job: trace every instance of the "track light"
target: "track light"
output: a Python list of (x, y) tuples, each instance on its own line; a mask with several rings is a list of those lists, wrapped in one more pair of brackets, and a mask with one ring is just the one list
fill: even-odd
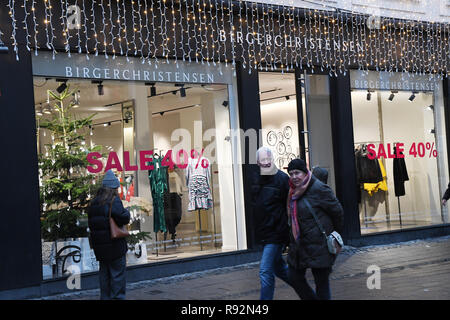
[(225, 107), (229, 106), (228, 105), (228, 101), (224, 100), (226, 101), (223, 101), (222, 105)]
[(396, 90), (391, 90), (391, 93), (388, 99), (389, 101), (393, 101), (394, 98), (396, 93), (398, 93), (398, 91)]
[(156, 90), (155, 83), (147, 82), (144, 84), (147, 86), (151, 86), (150, 91), (150, 97), (156, 96)]
[(99, 96), (103, 96), (104, 95), (103, 84), (101, 83), (97, 85), (98, 89), (98, 94)]
[(290, 99), (290, 96), (285, 96), (285, 99), (288, 100)]
[(367, 100), (370, 101), (371, 99), (371, 95), (370, 91), (368, 91), (367, 96)]
[(434, 106), (433, 105), (429, 105), (427, 108), (427, 110), (434, 111)]
[(186, 98), (186, 91), (183, 85), (180, 89), (180, 96), (184, 98), (185, 96)]
[(65, 89), (66, 91), (67, 86), (66, 82), (68, 81), (66, 80), (62, 80), (56, 79), (56, 81), (63, 81), (61, 85), (57, 87), (59, 88), (56, 89), (56, 90), (60, 95)]
[(413, 91), (412, 94), (408, 99), (411, 103), (415, 98), (416, 97), (415, 94), (419, 92), (417, 92)]
[(163, 116), (163, 114), (166, 112), (160, 112), (160, 115)]

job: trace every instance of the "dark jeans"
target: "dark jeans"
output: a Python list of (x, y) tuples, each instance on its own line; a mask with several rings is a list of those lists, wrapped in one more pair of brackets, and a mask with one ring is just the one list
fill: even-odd
[(331, 300), (331, 294), (329, 282), (329, 276), (331, 272), (331, 268), (312, 268), (311, 270), (314, 278), (316, 289), (315, 293), (309, 285), (305, 277), (306, 271), (308, 269), (295, 269), (289, 266), (289, 277), (290, 283), (298, 295), (302, 300)]
[(121, 299), (125, 299), (126, 287), (126, 255), (121, 256), (123, 257), (113, 261), (104, 262), (106, 261), (100, 261), (99, 273), (100, 287), (100, 300)]
[(274, 295), (275, 285), (275, 276), (279, 277), (286, 282), (288, 282), (288, 267), (286, 263), (282, 257), (282, 244), (266, 244), (263, 249), (263, 252), (260, 264), (260, 273), (259, 271), (261, 285), (260, 298), (262, 300), (272, 300)]

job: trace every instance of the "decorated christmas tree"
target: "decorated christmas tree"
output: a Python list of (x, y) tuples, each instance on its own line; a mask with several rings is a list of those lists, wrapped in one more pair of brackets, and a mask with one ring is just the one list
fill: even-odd
[(95, 194), (98, 188), (97, 177), (86, 170), (88, 163), (86, 157), (89, 152), (101, 152), (101, 146), (86, 146), (85, 135), (89, 134), (93, 115), (77, 120), (71, 111), (75, 104), (74, 100), (70, 100), (78, 91), (71, 91), (69, 85), (65, 90), (59, 93), (48, 90), (49, 97), (53, 98), (54, 106), (58, 113), (49, 120), (40, 120), (37, 130), (46, 129), (51, 136), (52, 144), (45, 144), (45, 152), (39, 154), (39, 173), (40, 187), (42, 236), (45, 241), (54, 241), (61, 239), (84, 237), (88, 236), (87, 221), (87, 208), (91, 199)]

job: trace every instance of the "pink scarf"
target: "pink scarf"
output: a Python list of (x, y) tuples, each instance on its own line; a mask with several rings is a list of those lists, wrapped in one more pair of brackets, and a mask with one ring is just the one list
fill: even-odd
[(308, 174), (300, 186), (295, 187), (289, 179), (289, 183), (290, 187), (288, 198), (288, 216), (292, 231), (292, 234), (296, 242), (300, 235), (297, 213), (297, 201), (304, 193), (309, 185), (312, 176), (311, 171), (308, 170)]

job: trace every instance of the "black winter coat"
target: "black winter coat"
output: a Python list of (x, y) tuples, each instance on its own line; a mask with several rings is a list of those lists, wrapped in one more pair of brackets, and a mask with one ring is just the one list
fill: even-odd
[(289, 244), (289, 228), (287, 222), (287, 198), (289, 190), (289, 175), (279, 170), (275, 175), (261, 175), (256, 171), (253, 177), (252, 191), (253, 213), (253, 219), (255, 226), (255, 238), (258, 243), (263, 244)]
[[(88, 223), (90, 231), (90, 238), (93, 249), (98, 261), (113, 261), (123, 256), (127, 251), (127, 244), (125, 238), (116, 239), (112, 240), (110, 235), (109, 212), (109, 203), (102, 205), (95, 198), (91, 204), (88, 213)], [(124, 208), (122, 202), (118, 196), (112, 202), (111, 216), (119, 227), (129, 223), (130, 219), (130, 214), (128, 210)]]
[(313, 216), (307, 208), (304, 201), (306, 198), (322, 225), (327, 235), (334, 231), (342, 234), (343, 228), (343, 211), (342, 207), (331, 188), (317, 179), (316, 177), (312, 176), (309, 186), (301, 198), (297, 200), (297, 214), (300, 231), (300, 237), (296, 243), (291, 235), (287, 262), (290, 266), (296, 269), (311, 268), (327, 268), (332, 266), (335, 260), (335, 255), (329, 253), (325, 238), (321, 232)]

